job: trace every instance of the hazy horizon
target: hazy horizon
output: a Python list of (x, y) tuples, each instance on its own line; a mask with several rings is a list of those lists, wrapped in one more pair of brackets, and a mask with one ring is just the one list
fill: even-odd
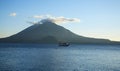
[(46, 19), (45, 18), (49, 19), (62, 26), (79, 35), (85, 36), (88, 37), (100, 38), (109, 39), (115, 41), (120, 41), (120, 31), (119, 33), (120, 27), (120, 20), (119, 22), (120, 14), (120, 4), (119, 6), (120, 1), (118, 0), (43, 0), (9, 0), (11, 1), (5, 0), (0, 0), (0, 11), (1, 9), (0, 18), (0, 38), (7, 37), (17, 33), (32, 25), (28, 23), (34, 23), (38, 22), (42, 19)]

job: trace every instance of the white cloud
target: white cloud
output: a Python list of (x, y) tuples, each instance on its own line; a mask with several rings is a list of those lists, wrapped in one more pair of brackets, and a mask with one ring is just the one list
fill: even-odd
[(80, 22), (80, 19), (76, 18), (71, 18), (59, 17), (55, 17), (53, 18), (47, 18), (52, 20), (50, 21), (52, 21), (59, 24), (59, 23), (63, 23), (74, 22)]
[(36, 15), (32, 17), (35, 18), (42, 18), (44, 17), (40, 15), (39, 17), (39, 15)]
[(34, 21), (33, 22), (27, 21), (27, 23), (34, 24), (38, 24), (38, 22)]
[(43, 21), (49, 21), (53, 22), (57, 24), (65, 23), (74, 22), (80, 22), (80, 19), (76, 18), (66, 18), (62, 16), (58, 17), (53, 16), (49, 15), (34, 15), (36, 16), (32, 16), (32, 18), (36, 18), (41, 20), (41, 21), (45, 20)]
[(18, 15), (14, 12), (9, 14), (11, 15), (9, 16), (14, 16)]

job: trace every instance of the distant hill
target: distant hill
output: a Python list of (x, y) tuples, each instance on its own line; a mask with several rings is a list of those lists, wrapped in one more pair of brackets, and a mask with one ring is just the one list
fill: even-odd
[(65, 29), (65, 28), (54, 23), (49, 21), (44, 21), (43, 24), (35, 24), (18, 33), (9, 37), (0, 39), (0, 42), (6, 43), (4, 42), (11, 43), (52, 43), (67, 42), (71, 43), (86, 44), (107, 44), (116, 43), (118, 42), (113, 42), (107, 39), (98, 39), (86, 37), (78, 35), (72, 32), (67, 29)]

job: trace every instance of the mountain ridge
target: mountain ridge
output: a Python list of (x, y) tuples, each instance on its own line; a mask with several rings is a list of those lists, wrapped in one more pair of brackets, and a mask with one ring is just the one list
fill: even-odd
[(52, 43), (67, 42), (71, 43), (86, 44), (110, 44), (113, 42), (108, 39), (99, 39), (87, 37), (81, 36), (74, 33), (67, 29), (52, 22), (46, 21), (45, 21), (41, 24), (35, 24), (29, 27), (18, 33), (6, 38), (0, 39), (0, 42), (5, 42), (10, 43), (8, 42), (13, 43)]

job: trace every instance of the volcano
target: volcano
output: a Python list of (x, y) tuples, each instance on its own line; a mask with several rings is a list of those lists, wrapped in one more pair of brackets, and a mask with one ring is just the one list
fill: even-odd
[(43, 23), (41, 24), (35, 24), (31, 26), (16, 34), (9, 37), (0, 39), (0, 42), (6, 43), (4, 42), (11, 43), (52, 43), (67, 42), (72, 43), (87, 44), (108, 44), (112, 42), (113, 41), (111, 41), (107, 39), (99, 39), (86, 37), (78, 35), (65, 28), (54, 23), (49, 21), (43, 21)]

